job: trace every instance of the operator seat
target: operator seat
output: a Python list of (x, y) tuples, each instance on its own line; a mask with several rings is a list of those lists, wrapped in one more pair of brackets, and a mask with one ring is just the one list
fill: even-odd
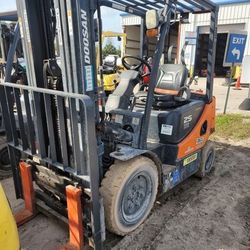
[(113, 55), (110, 55), (106, 57), (103, 62), (103, 74), (111, 74), (116, 73), (117, 69), (117, 56)]
[[(188, 74), (188, 70), (185, 65), (181, 64), (165, 64), (160, 67), (158, 77), (158, 81), (155, 90), (154, 100), (153, 104), (153, 108), (158, 109), (170, 108), (180, 106), (185, 103), (189, 100), (191, 95), (189, 89), (187, 85)], [(136, 106), (145, 106), (147, 95), (147, 91), (140, 91), (135, 95), (136, 101)]]
[[(176, 64), (170, 63), (160, 66), (157, 80), (158, 78), (157, 84), (154, 91), (155, 93), (154, 97), (153, 108), (158, 109), (172, 108), (180, 106), (188, 102), (191, 96), (189, 85), (187, 84), (188, 76), (188, 69), (186, 68), (185, 57), (185, 52), (188, 42), (186, 41), (182, 49), (181, 54), (181, 64)], [(145, 106), (147, 96), (147, 92), (143, 91), (139, 91), (135, 96), (136, 99), (135, 104), (137, 106)], [(168, 62), (172, 62), (172, 53), (174, 46), (170, 46), (168, 52)]]

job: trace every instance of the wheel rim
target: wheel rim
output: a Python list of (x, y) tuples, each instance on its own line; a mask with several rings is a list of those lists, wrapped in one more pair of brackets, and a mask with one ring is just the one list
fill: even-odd
[(207, 158), (205, 166), (205, 170), (206, 172), (211, 170), (209, 169), (211, 169), (213, 164), (214, 152), (212, 151), (210, 151)]
[(121, 203), (121, 213), (123, 221), (127, 224), (132, 225), (137, 223), (145, 214), (148, 210), (148, 205), (149, 205), (152, 198), (152, 188), (153, 184), (152, 180), (150, 176), (147, 172), (143, 171), (143, 172), (138, 173), (131, 178), (127, 183), (124, 188), (124, 190)]

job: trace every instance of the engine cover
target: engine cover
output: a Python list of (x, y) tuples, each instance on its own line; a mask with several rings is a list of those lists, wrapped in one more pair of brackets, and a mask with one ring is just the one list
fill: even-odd
[(149, 127), (148, 139), (153, 142), (177, 144), (185, 138), (192, 130), (196, 124), (201, 115), (204, 108), (204, 102), (199, 100), (193, 100), (189, 103), (174, 109), (170, 109), (163, 111), (152, 110), (151, 115), (151, 119)]

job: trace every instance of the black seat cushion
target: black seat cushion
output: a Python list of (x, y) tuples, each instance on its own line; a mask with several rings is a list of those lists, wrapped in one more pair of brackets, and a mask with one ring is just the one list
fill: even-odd
[(158, 81), (156, 87), (156, 88), (160, 89), (175, 90), (179, 91), (181, 87), (185, 86), (188, 78), (188, 71), (185, 65), (179, 64), (165, 64), (161, 66), (159, 70)]
[[(169, 101), (173, 100), (173, 96), (169, 95), (159, 95), (155, 94), (154, 96), (154, 100), (157, 101)], [(139, 99), (146, 102), (147, 94), (149, 92), (144, 91), (140, 91), (136, 93), (135, 96), (136, 99)]]
[[(171, 95), (159, 95), (155, 94), (154, 97), (153, 103), (152, 105), (154, 109), (163, 109), (172, 108), (180, 106), (184, 104), (184, 102), (179, 102), (175, 100), (175, 96)], [(135, 106), (140, 107), (144, 107), (146, 103), (147, 97), (147, 92), (143, 91), (140, 91), (135, 94)]]

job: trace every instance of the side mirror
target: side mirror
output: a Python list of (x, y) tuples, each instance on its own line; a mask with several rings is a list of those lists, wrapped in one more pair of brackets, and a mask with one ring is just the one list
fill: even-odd
[(152, 10), (148, 10), (146, 13), (146, 27), (148, 30), (157, 28), (159, 24), (159, 15), (156, 9), (155, 11), (154, 9)]
[(122, 39), (119, 35), (117, 38), (118, 41), (121, 41)]

